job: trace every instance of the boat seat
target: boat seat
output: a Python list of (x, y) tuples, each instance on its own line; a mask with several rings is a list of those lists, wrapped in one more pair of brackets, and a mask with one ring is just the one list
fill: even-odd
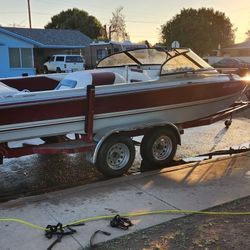
[(122, 83), (126, 83), (126, 81), (124, 77), (117, 73), (112, 72), (91, 70), (89, 71), (80, 71), (69, 74), (62, 80), (59, 83), (55, 89), (56, 90), (60, 90), (78, 88), (84, 88), (88, 85), (100, 86), (105, 85), (117, 84)]
[(104, 72), (93, 72), (92, 75), (92, 84), (96, 86), (105, 85), (115, 84), (126, 83), (126, 81), (124, 77), (121, 74), (113, 72), (109, 71), (111, 72), (102, 71)]

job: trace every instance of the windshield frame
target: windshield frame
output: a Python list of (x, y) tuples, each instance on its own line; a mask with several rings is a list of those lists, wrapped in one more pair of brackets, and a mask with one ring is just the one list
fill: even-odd
[[(169, 50), (166, 50), (166, 52), (169, 56), (165, 62), (161, 65), (160, 74), (160, 76), (171, 75), (179, 74), (183, 74), (189, 72), (191, 72), (196, 73), (194, 72), (208, 71), (215, 70), (211, 65), (207, 64), (210, 67), (206, 68), (205, 68), (199, 63), (187, 54), (190, 52), (197, 56), (201, 59), (206, 63), (201, 57), (196, 54), (189, 48), (179, 48), (177, 49), (173, 48)], [(191, 70), (192, 69), (187, 69), (186, 71), (172, 72), (166, 73), (162, 73), (163, 71), (164, 66), (171, 60), (179, 56), (183, 56), (198, 67), (199, 67), (199, 69), (195, 69)], [(170, 52), (173, 51), (177, 54), (171, 56)], [(185, 50), (182, 52), (178, 51), (180, 50)]]

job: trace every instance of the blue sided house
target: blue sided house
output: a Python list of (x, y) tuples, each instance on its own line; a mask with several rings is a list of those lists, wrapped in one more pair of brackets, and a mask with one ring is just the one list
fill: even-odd
[(79, 31), (66, 29), (34, 29), (10, 27), (0, 27), (0, 78), (9, 77), (31, 75), (43, 72), (43, 64), (52, 54), (83, 54), (83, 49), (93, 41), (90, 38)]

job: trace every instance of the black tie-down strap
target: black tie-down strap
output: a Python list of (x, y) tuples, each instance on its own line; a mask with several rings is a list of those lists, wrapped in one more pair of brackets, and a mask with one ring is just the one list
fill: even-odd
[(91, 236), (90, 241), (90, 247), (93, 248), (95, 247), (94, 240), (95, 236), (99, 233), (101, 233), (107, 236), (110, 236), (112, 234), (110, 233), (105, 231), (99, 230), (95, 231), (97, 232), (93, 232), (95, 233)]
[(58, 237), (57, 238), (47, 249), (47, 250), (51, 250), (55, 244), (56, 244), (61, 241), (62, 237), (66, 235), (71, 235), (77, 232), (76, 230), (71, 228), (71, 227), (76, 226), (80, 226), (84, 225), (84, 223), (80, 224), (77, 224), (69, 226), (64, 226), (60, 223), (56, 224), (58, 225), (49, 225), (46, 227), (45, 234), (46, 238), (51, 239), (54, 235)]
[(112, 227), (116, 227), (121, 229), (126, 230), (130, 227), (134, 225), (132, 223), (128, 218), (124, 217), (120, 217), (120, 215), (116, 215), (110, 222), (110, 226)]

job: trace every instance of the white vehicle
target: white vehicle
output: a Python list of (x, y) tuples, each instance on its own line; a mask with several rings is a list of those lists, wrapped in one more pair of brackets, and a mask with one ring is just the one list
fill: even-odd
[(53, 55), (50, 59), (50, 60), (44, 63), (44, 73), (46, 74), (50, 72), (55, 72), (59, 73), (64, 72), (69, 72), (80, 71), (85, 69), (84, 64), (85, 66), (85, 60), (79, 55)]

